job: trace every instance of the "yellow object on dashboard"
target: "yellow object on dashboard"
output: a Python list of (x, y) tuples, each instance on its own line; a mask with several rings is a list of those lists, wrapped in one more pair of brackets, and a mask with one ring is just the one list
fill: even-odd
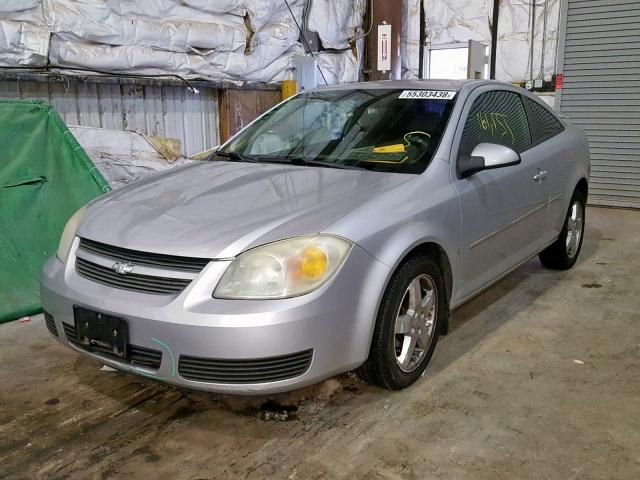
[(405, 145), (403, 144), (393, 144), (391, 145), (384, 146), (378, 147), (374, 147), (372, 151), (374, 152), (372, 153), (404, 153), (405, 151)]

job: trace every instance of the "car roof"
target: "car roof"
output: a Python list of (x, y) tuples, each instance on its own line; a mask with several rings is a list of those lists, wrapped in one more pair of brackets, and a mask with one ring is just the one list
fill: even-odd
[(440, 90), (459, 91), (465, 86), (478, 86), (486, 84), (493, 85), (510, 85), (503, 82), (492, 80), (471, 80), (425, 79), (423, 80), (391, 80), (351, 83), (323, 86), (318, 87), (309, 91), (349, 90), (359, 89), (363, 90), (376, 89), (419, 89)]

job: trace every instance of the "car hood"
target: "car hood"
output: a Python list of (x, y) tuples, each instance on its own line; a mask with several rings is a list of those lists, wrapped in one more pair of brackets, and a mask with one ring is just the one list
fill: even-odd
[(225, 162), (201, 162), (146, 179), (100, 198), (88, 206), (85, 218), (78, 231), (78, 235), (100, 242), (136, 250), (176, 255), (211, 258), (224, 258), (233, 257), (247, 248), (283, 238), (326, 231), (330, 225), (371, 199), (409, 180), (413, 175), (292, 165)]

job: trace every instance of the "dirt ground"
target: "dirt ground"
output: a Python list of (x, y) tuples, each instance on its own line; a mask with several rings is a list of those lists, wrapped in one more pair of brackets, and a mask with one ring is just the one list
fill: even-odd
[(639, 479), (640, 470), (640, 212), (591, 208), (588, 212), (588, 229), (580, 263), (570, 272), (548, 271), (535, 259), (454, 313), (450, 335), (442, 338), (424, 378), (406, 391), (392, 392), (372, 388), (349, 373), (301, 391), (270, 397), (227, 397), (176, 389), (128, 374), (100, 370), (102, 366), (63, 348), (49, 336), (40, 315), (25, 323), (0, 324), (0, 478), (85, 479), (432, 479)]

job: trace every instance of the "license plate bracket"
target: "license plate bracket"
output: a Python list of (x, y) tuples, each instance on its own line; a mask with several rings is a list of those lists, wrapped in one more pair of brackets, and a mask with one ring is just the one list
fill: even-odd
[(74, 305), (74, 318), (77, 340), (80, 344), (89, 349), (111, 354), (123, 359), (127, 359), (128, 331), (128, 325), (126, 319), (90, 310)]

